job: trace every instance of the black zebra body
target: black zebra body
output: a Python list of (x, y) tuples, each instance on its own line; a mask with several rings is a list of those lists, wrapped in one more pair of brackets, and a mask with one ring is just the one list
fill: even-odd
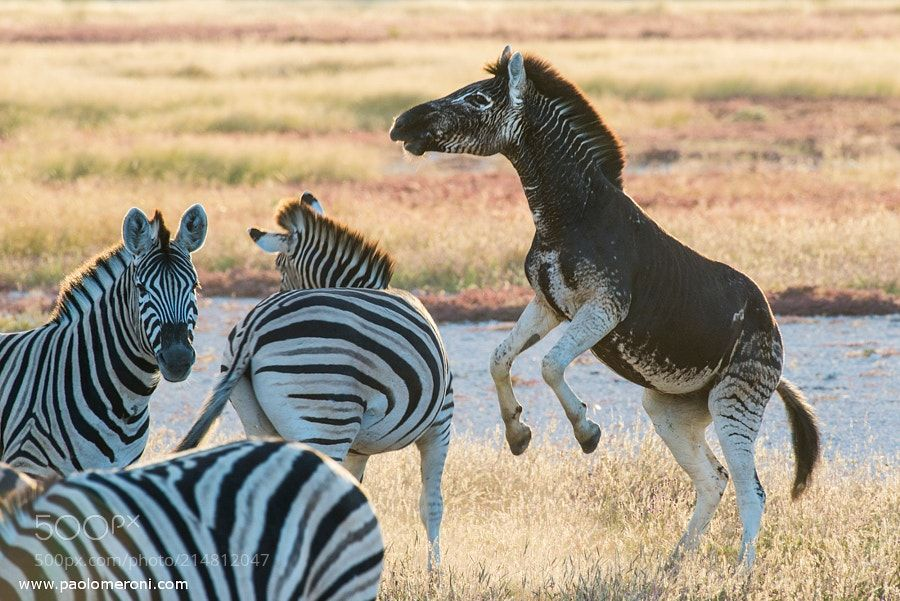
[(146, 444), (149, 423), (148, 402), (162, 375), (175, 382), (186, 378), (193, 364), (192, 333), (197, 316), (195, 289), (198, 280), (189, 254), (201, 246), (206, 230), (205, 212), (197, 205), (185, 213), (178, 237), (169, 244), (169, 234), (159, 214), (151, 222), (135, 208), (126, 218), (125, 225), (137, 227), (137, 237), (98, 256), (66, 281), (50, 322), (33, 330), (0, 335), (0, 460), (35, 477), (63, 475), (89, 468), (125, 467), (139, 458)]
[(519, 174), (536, 229), (524, 266), (535, 295), (509, 335), (494, 351), (490, 365), (510, 449), (516, 455), (527, 450), (532, 432), (521, 420), (522, 409), (511, 384), (510, 369), (515, 357), (562, 323), (567, 323), (564, 333), (542, 360), (542, 375), (559, 400), (584, 452), (594, 452), (600, 440), (600, 427), (587, 417), (586, 405), (564, 380), (565, 369), (588, 349), (621, 376), (644, 387), (644, 406), (656, 429), (699, 490), (695, 512), (677, 549), (693, 549), (708, 525), (727, 483), (727, 474), (706, 443), (704, 431), (713, 422), (734, 481), (744, 532), (740, 555), (750, 565), (766, 496), (755, 471), (755, 442), (768, 399), (777, 391), (785, 402), (794, 435), (796, 471), (792, 494), (797, 497), (806, 487), (819, 455), (819, 437), (814, 414), (798, 389), (782, 377), (783, 351), (781, 336), (764, 294), (747, 275), (695, 252), (662, 229), (623, 191), (622, 172), (625, 161), (622, 145), (580, 90), (542, 59), (513, 52), (507, 46), (496, 63), (486, 68), (493, 77), (468, 85), (444, 97), (411, 108), (396, 119), (390, 135), (414, 155), (432, 151), (506, 155)]
[[(374, 601), (382, 568), (383, 548), (379, 525), (366, 496), (347, 472), (305, 445), (267, 441), (244, 441), (181, 455), (157, 463), (122, 471), (95, 471), (76, 474), (51, 485), (36, 498), (0, 518), (0, 599), (204, 599), (220, 601), (285, 600)], [(125, 582), (179, 585), (181, 590), (69, 591), (59, 591), (62, 582), (112, 583)], [(25, 591), (19, 581), (55, 582), (58, 590), (51, 596)], [(75, 532), (75, 523), (85, 527)]]

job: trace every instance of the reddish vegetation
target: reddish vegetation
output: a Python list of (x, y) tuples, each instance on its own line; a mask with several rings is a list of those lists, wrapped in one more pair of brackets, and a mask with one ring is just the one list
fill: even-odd
[[(887, 315), (900, 313), (900, 298), (880, 291), (866, 290), (834, 290), (812, 287), (792, 287), (783, 291), (769, 294), (768, 298), (776, 314), (796, 316), (839, 316)], [(437, 322), (481, 321), (488, 320), (515, 321), (532, 295), (531, 290), (525, 287), (507, 287), (502, 289), (472, 289), (454, 294), (421, 292), (417, 294)], [(238, 270), (226, 273), (201, 273), (204, 296), (254, 297), (262, 298), (278, 290), (278, 277), (272, 272)], [(0, 313), (14, 314), (22, 312), (49, 312), (56, 298), (52, 292), (44, 291), (16, 298), (8, 294), (0, 294)]]
[(611, 37), (622, 39), (660, 38), (669, 39), (727, 38), (748, 39), (852, 39), (893, 36), (900, 28), (900, 14), (890, 10), (849, 10), (798, 11), (786, 17), (783, 11), (684, 13), (664, 11), (651, 12), (579, 11), (525, 11), (515, 16), (488, 10), (476, 13), (465, 11), (448, 13), (436, 20), (428, 12), (377, 16), (367, 12), (365, 18), (337, 20), (329, 16), (302, 15), (296, 20), (250, 22), (227, 24), (169, 23), (118, 24), (78, 23), (55, 25), (48, 24), (0, 28), (0, 43), (20, 42), (57, 43), (123, 43), (171, 40), (216, 41), (235, 39), (254, 39), (281, 42), (314, 42), (337, 43), (420, 39), (429, 41), (458, 38), (529, 39), (597, 39)]

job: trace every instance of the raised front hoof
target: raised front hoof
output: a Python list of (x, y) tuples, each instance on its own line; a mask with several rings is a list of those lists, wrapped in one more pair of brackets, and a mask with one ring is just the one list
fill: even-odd
[(515, 426), (507, 427), (506, 434), (506, 438), (512, 454), (518, 456), (525, 452), (529, 445), (532, 437), (531, 429), (526, 425), (518, 423)]
[(593, 422), (589, 422), (589, 431), (590, 433), (589, 437), (579, 441), (580, 446), (585, 454), (589, 454), (596, 450), (601, 437), (601, 430), (599, 426)]

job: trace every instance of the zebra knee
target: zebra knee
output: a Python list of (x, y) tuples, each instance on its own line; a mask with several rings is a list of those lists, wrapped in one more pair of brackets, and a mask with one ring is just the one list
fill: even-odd
[(564, 382), (564, 373), (567, 366), (560, 361), (552, 352), (543, 358), (541, 367), (542, 369), (542, 376), (545, 382), (553, 388), (557, 387)]
[(727, 471), (721, 464), (716, 466), (716, 478), (715, 480), (717, 488), (718, 497), (720, 498), (724, 495), (729, 479), (729, 475)]
[(509, 377), (511, 366), (511, 361), (508, 357), (508, 354), (505, 350), (504, 345), (499, 345), (492, 353), (490, 361), (490, 372), (492, 377), (495, 382), (504, 380)]

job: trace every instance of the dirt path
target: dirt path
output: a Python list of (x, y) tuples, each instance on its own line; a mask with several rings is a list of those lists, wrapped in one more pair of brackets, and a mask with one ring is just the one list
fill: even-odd
[[(822, 423), (826, 453), (865, 458), (876, 452), (894, 458), (900, 449), (900, 367), (900, 315), (877, 317), (781, 318), (787, 354), (785, 374), (806, 391)], [(507, 332), (510, 323), (501, 322), (441, 324), (441, 329), (454, 371), (457, 410), (455, 421), (456, 434), (494, 438), (500, 423), (493, 387), (486, 365), (491, 351)], [(196, 339), (198, 358), (194, 374), (184, 384), (163, 383), (152, 403), (153, 429), (165, 429), (167, 442), (184, 433), (218, 371), (219, 356), (231, 325), (257, 302), (250, 299), (204, 299)], [(588, 405), (590, 416), (604, 427), (619, 423), (630, 425), (646, 420), (640, 407), (641, 389), (619, 378), (592, 357), (584, 356), (571, 366), (566, 376)], [(543, 436), (575, 446), (560, 406), (540, 377), (540, 359), (558, 337), (556, 333), (519, 358), (513, 370), (516, 388), (525, 409), (525, 420), (534, 427), (537, 441)], [(764, 444), (788, 445), (790, 438), (783, 406), (776, 396), (766, 411), (762, 433)], [(222, 436), (240, 435), (240, 424), (229, 407), (220, 429)]]

